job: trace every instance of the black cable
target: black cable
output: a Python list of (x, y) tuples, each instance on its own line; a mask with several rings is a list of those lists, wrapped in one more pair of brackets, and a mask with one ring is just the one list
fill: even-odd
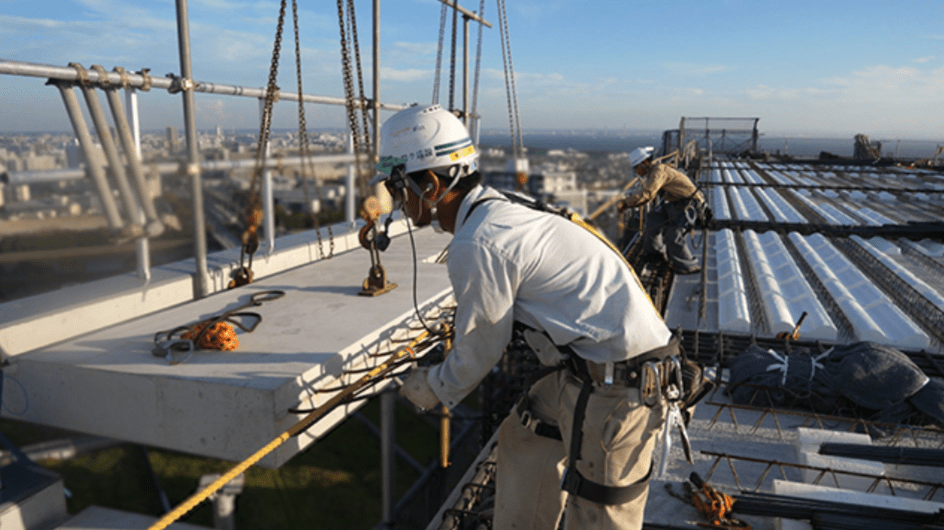
[(412, 297), (416, 315), (419, 321), (425, 330), (431, 334), (436, 334), (426, 323), (418, 308), (417, 293), (418, 270), (417, 259), (417, 255), (414, 238), (412, 230), (412, 222), (405, 210), (405, 201), (404, 203), (403, 210), (406, 220), (413, 258), (413, 274)]
[(937, 467), (944, 467), (944, 450), (939, 449), (904, 447), (888, 447), (841, 443), (823, 443), (820, 447), (819, 453), (824, 455), (839, 456), (876, 461), (895, 464), (928, 466)]

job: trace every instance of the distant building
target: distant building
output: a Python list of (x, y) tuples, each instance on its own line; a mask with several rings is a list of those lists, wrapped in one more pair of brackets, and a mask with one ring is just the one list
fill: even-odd
[(173, 153), (177, 151), (178, 139), (178, 128), (169, 125), (166, 129), (166, 134), (167, 148), (170, 153)]
[(30, 188), (28, 184), (20, 184), (12, 186), (13, 196), (13, 202), (27, 202), (31, 200), (31, 192)]

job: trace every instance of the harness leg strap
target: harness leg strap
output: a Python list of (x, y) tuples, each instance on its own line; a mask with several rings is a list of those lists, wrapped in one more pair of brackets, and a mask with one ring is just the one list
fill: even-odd
[(593, 389), (592, 383), (588, 380), (583, 382), (575, 408), (574, 421), (569, 454), (569, 464), (562, 477), (561, 488), (568, 493), (596, 503), (610, 505), (623, 504), (635, 500), (647, 490), (649, 480), (652, 474), (652, 462), (645, 477), (627, 486), (608, 486), (589, 480), (582, 476), (576, 468), (576, 463), (580, 458), (580, 450), (582, 442), (582, 428), (590, 395)]

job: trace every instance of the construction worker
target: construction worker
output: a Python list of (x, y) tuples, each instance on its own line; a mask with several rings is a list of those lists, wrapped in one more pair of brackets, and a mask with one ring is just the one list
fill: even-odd
[(644, 404), (640, 381), (645, 378), (644, 361), (657, 362), (676, 352), (678, 345), (622, 257), (585, 228), (564, 217), (517, 204), (492, 188), (483, 187), (477, 167), (478, 154), (461, 122), (438, 105), (407, 108), (388, 119), (382, 127), (378, 181), (382, 181), (416, 226), (437, 225), (454, 236), (449, 247), (447, 267), (457, 303), (453, 350), (440, 365), (413, 368), (400, 393), (424, 411), (441, 404), (452, 409), (475, 388), (501, 358), (516, 325), (549, 372), (529, 389), (498, 429), (494, 529), (557, 529), (562, 512), (566, 529), (641, 529), (656, 435), (666, 420), (663, 402)]
[(653, 147), (638, 147), (629, 154), (629, 161), (636, 175), (645, 179), (641, 189), (621, 199), (617, 206), (621, 213), (629, 208), (640, 207), (661, 197), (661, 203), (652, 208), (646, 219), (644, 238), (647, 258), (662, 261), (668, 260), (673, 270), (678, 274), (688, 274), (700, 272), (699, 260), (690, 251), (688, 235), (697, 220), (709, 214), (704, 198), (689, 178), (682, 172), (665, 164), (652, 161)]

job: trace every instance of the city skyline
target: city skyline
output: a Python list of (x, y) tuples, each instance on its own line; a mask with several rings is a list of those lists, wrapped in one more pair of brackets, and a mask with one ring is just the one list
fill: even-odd
[[(944, 131), (944, 31), (935, 20), (942, 2), (793, 2), (783, 5), (732, 0), (713, 2), (598, 2), (590, 9), (584, 2), (508, 2), (508, 18), (521, 128), (525, 131), (561, 130), (659, 131), (677, 127), (680, 116), (759, 117), (763, 133), (845, 138), (861, 132), (876, 138), (942, 139)], [(174, 2), (95, 0), (53, 0), (40, 3), (0, 0), (0, 59), (63, 66), (71, 62), (151, 70), (152, 76), (179, 71)], [(189, 1), (192, 67), (196, 80), (252, 87), (263, 86), (267, 78), (279, 3), (226, 0)], [(437, 0), (381, 1), (381, 100), (388, 103), (431, 102), (441, 8)], [(305, 93), (343, 97), (336, 8), (301, 5), (299, 16)], [(66, 131), (71, 129), (59, 94), (41, 79), (0, 75), (0, 132)], [(501, 130), (509, 121), (495, 2), (485, 2), (485, 17), (494, 27), (484, 29), (479, 104), (484, 128)], [(228, 130), (258, 128), (258, 103), (251, 99), (197, 94), (197, 127), (205, 131), (219, 125)], [(159, 130), (168, 125), (182, 127), (181, 97), (156, 89), (140, 96), (142, 129)], [(284, 91), (297, 91), (290, 7), (283, 32), (278, 84)], [(371, 2), (356, 2), (365, 88), (371, 91)], [(310, 129), (345, 127), (343, 107), (307, 105), (307, 121)], [(297, 126), (297, 103), (285, 101), (276, 107), (273, 127), (290, 129)], [(444, 72), (449, 66), (451, 21), (448, 17), (442, 61)], [(470, 24), (471, 62), (475, 63), (477, 24)], [(443, 75), (438, 101), (449, 102), (448, 76)], [(461, 6), (478, 11), (479, 2), (460, 2)]]

